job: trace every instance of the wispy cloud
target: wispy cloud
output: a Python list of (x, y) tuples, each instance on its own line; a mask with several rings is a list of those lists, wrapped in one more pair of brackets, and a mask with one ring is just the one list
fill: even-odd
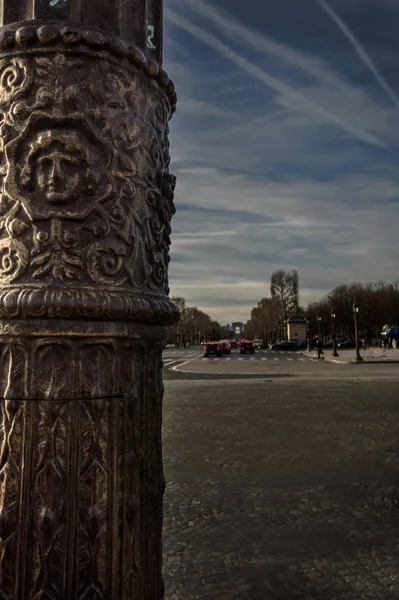
[[(366, 70), (354, 52), (344, 52), (340, 29), (332, 26), (315, 2), (305, 3), (310, 11), (303, 21), (310, 30), (295, 29), (289, 39), (284, 19), (284, 6), (303, 6), (287, 0), (269, 6), (262, 15), (258, 0), (246, 0), (247, 8), (242, 12), (240, 3), (219, 0), (212, 6), (208, 0), (169, 0), (166, 4), (167, 34), (174, 42), (168, 45), (166, 68), (178, 85), (179, 108), (171, 124), (172, 169), (177, 176), (176, 201), (177, 213), (173, 220), (172, 257), (170, 268), (172, 294), (185, 296), (189, 304), (202, 308), (221, 321), (246, 320), (257, 301), (269, 292), (270, 276), (274, 270), (297, 268), (300, 275), (301, 302), (306, 305), (340, 283), (354, 280), (363, 281), (398, 278), (399, 246), (395, 243), (399, 220), (399, 177), (396, 155), (385, 151), (387, 147), (396, 150), (399, 111), (382, 97), (379, 84)], [(384, 73), (395, 70), (392, 54), (371, 35), (364, 40)], [(359, 7), (376, 7), (371, 0), (353, 0), (353, 12), (361, 31), (370, 31), (371, 22)], [(385, 31), (378, 30), (379, 42)], [(224, 4), (231, 12), (219, 10)], [(266, 34), (271, 30), (275, 39)]]
[(165, 13), (166, 18), (175, 25), (181, 28), (212, 48), (244, 70), (249, 75), (256, 78), (281, 95), (283, 104), (295, 112), (307, 112), (311, 110), (328, 122), (337, 126), (364, 142), (386, 150), (399, 157), (388, 145), (371, 133), (354, 127), (342, 118), (307, 97), (298, 89), (294, 88), (262, 69), (234, 50), (215, 36), (174, 11), (166, 8)]
[[(261, 34), (252, 28), (236, 19), (229, 13), (216, 8), (205, 0), (185, 0), (185, 4), (194, 12), (216, 26), (220, 32), (232, 41), (238, 41), (259, 52), (266, 53), (286, 64), (294, 67), (303, 73), (310, 75), (313, 79), (339, 90), (342, 94), (355, 99), (360, 91), (343, 81), (341, 77), (331, 70), (325, 62), (316, 56), (312, 56), (279, 42), (265, 34)], [(181, 0), (170, 0), (178, 5)]]
[(399, 99), (390, 85), (380, 72), (363, 46), (345, 22), (331, 7), (326, 0), (316, 0), (319, 5), (331, 19), (332, 19), (339, 29), (349, 41), (363, 62), (368, 68), (374, 76), (376, 80), (396, 107), (399, 109)]

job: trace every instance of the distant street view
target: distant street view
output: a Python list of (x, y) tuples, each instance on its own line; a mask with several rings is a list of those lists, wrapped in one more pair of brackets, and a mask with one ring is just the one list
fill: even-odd
[(170, 330), (168, 345), (163, 354), (164, 390), (164, 465), (166, 480), (164, 532), (164, 573), (167, 595), (174, 600), (215, 600), (235, 598), (239, 600), (396, 600), (399, 596), (399, 528), (399, 491), (396, 472), (399, 449), (399, 427), (396, 412), (399, 383), (399, 283), (341, 284), (305, 307), (300, 304), (300, 274), (295, 270), (280, 270), (273, 272), (268, 292), (252, 309), (246, 322), (219, 323), (198, 308), (189, 307), (183, 297), (174, 297), (181, 311), (181, 322)]
[(323, 297), (312, 302), (306, 307), (300, 306), (300, 279), (297, 271), (278, 270), (272, 274), (269, 295), (262, 298), (252, 310), (246, 323), (240, 322), (220, 324), (198, 308), (187, 306), (185, 299), (180, 297), (172, 298), (181, 310), (181, 319), (179, 324), (170, 329), (169, 343), (181, 347), (213, 341), (226, 340), (237, 342), (243, 338), (252, 340), (267, 347), (280, 343), (280, 349), (308, 349), (317, 348), (317, 342), (322, 341), (323, 349), (332, 348), (335, 354), (339, 349), (366, 349), (372, 347), (394, 349), (399, 343), (399, 281), (362, 284), (358, 283), (342, 284), (336, 287)]

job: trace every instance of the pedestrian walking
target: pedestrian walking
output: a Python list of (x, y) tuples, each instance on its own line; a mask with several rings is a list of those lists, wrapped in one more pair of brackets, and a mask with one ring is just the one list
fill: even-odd
[(323, 349), (323, 341), (321, 337), (319, 338), (317, 338), (317, 358), (320, 359), (322, 354), (324, 354)]

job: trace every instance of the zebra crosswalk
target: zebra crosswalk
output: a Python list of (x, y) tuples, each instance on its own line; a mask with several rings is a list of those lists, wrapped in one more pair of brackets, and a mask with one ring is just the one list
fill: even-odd
[(309, 358), (305, 358), (301, 356), (292, 357), (282, 356), (256, 356), (252, 357), (248, 356), (238, 356), (216, 357), (211, 356), (209, 357), (203, 357), (202, 361), (206, 362), (208, 361), (215, 362), (226, 361), (224, 362), (245, 361), (253, 361), (286, 362), (304, 362), (310, 360)]

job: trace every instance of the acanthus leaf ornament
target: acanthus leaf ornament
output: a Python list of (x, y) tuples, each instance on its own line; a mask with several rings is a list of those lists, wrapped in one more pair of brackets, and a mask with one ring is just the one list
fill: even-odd
[(63, 220), (54, 218), (50, 220), (49, 230), (47, 231), (34, 226), (35, 236), (34, 247), (32, 253), (33, 257), (30, 264), (32, 271), (32, 277), (39, 279), (49, 274), (56, 279), (65, 280), (63, 279), (81, 280), (84, 267), (84, 263), (82, 259), (82, 253), (77, 244), (77, 238), (70, 232), (63, 230)]

